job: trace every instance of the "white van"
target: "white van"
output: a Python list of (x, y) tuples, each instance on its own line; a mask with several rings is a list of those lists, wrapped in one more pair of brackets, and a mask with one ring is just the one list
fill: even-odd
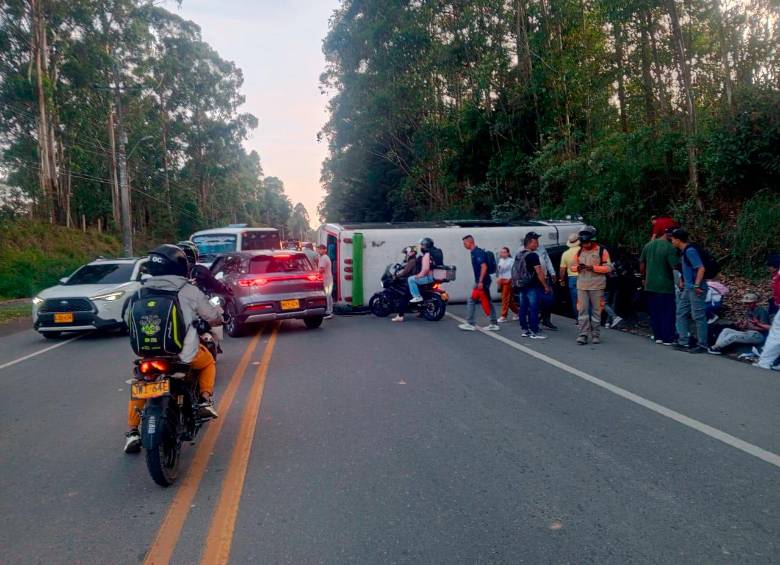
[(278, 230), (274, 228), (251, 228), (244, 224), (232, 224), (226, 227), (204, 230), (193, 233), (190, 239), (197, 245), (200, 255), (200, 262), (209, 267), (218, 256), (227, 253), (251, 250), (277, 250), (282, 248)]
[(381, 278), (387, 266), (400, 262), (403, 248), (417, 243), (424, 237), (432, 238), (436, 246), (443, 251), (445, 264), (457, 267), (457, 279), (444, 286), (453, 301), (465, 301), (473, 288), (473, 273), (469, 252), (463, 247), (462, 238), (467, 234), (473, 235), (478, 246), (494, 252), (497, 258), (501, 247), (508, 246), (514, 255), (519, 249), (526, 234), (532, 230), (542, 235), (540, 242), (553, 254), (559, 255), (564, 248), (569, 235), (580, 231), (586, 225), (579, 221), (549, 220), (511, 223), (483, 221), (454, 221), (425, 223), (371, 224), (324, 224), (318, 229), (317, 243), (326, 245), (333, 265), (334, 279), (334, 301), (338, 304), (357, 307), (367, 305), (372, 294), (381, 289)]

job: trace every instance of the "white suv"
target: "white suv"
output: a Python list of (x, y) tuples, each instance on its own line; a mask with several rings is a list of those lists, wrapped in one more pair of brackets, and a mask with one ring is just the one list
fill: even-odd
[(79, 268), (71, 276), (61, 279), (59, 285), (44, 290), (33, 298), (33, 328), (47, 338), (57, 338), (62, 332), (106, 329), (125, 329), (124, 315), (128, 300), (140, 287), (142, 279), (145, 275), (147, 258), (140, 258), (98, 259)]

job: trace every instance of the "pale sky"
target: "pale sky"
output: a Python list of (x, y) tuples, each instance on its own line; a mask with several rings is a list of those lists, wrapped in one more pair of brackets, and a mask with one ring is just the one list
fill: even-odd
[(284, 182), (286, 192), (293, 203), (302, 202), (309, 212), (312, 226), (318, 226), (316, 207), (324, 196), (319, 181), (321, 164), (327, 152), (327, 142), (317, 142), (316, 136), (327, 118), (326, 110), (327, 96), (320, 94), (319, 77), (325, 63), (321, 50), (322, 40), (327, 32), (329, 19), (339, 0), (183, 0), (180, 8), (168, 1), (166, 8), (201, 26), (203, 39), (225, 59), (233, 61), (242, 69), (245, 81), (242, 90), (247, 100), (242, 110), (254, 114), (259, 120), (259, 126), (244, 145), (259, 152), (265, 176), (278, 176)]

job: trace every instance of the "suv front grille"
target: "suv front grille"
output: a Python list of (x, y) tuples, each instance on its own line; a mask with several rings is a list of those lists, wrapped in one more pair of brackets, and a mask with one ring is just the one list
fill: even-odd
[(54, 299), (46, 299), (39, 310), (40, 313), (63, 312), (89, 312), (93, 310), (92, 304), (88, 299), (82, 298), (58, 298)]

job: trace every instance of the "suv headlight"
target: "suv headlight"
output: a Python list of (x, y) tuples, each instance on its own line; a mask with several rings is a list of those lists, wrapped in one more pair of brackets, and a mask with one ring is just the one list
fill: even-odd
[(32, 300), (32, 304), (37, 306), (44, 302), (44, 301), (45, 300), (38, 296), (35, 296)]
[(123, 291), (118, 291), (114, 292), (108, 293), (90, 297), (91, 300), (99, 300), (111, 302), (115, 301), (123, 296), (126, 293)]

